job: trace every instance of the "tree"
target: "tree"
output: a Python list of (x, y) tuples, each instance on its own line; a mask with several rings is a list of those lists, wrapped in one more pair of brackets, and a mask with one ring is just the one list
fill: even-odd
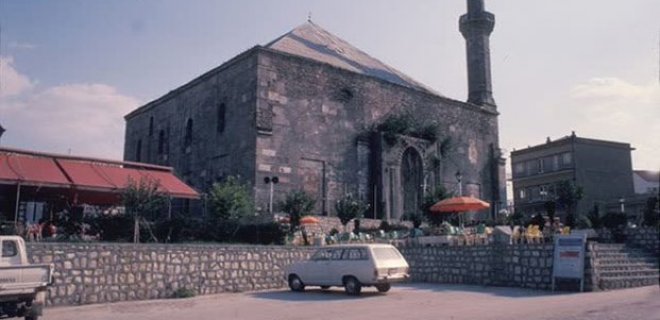
[(362, 217), (364, 213), (370, 206), (359, 199), (357, 199), (350, 194), (347, 194), (336, 202), (335, 207), (336, 212), (339, 219), (344, 228), (345, 229), (348, 222), (353, 219)]
[(301, 217), (309, 214), (314, 208), (316, 200), (309, 195), (303, 190), (297, 190), (291, 192), (287, 194), (285, 200), (280, 204), (281, 208), (285, 213), (289, 214), (290, 222), (292, 230), (295, 230), (300, 224), (300, 219)]
[(570, 227), (574, 227), (575, 221), (575, 209), (579, 200), (583, 199), (583, 188), (575, 185), (572, 181), (568, 180), (564, 180), (558, 184), (557, 189), (557, 202), (560, 206), (564, 208), (566, 212), (566, 224)]
[(646, 202), (646, 206), (644, 212), (643, 220), (643, 224), (647, 226), (654, 226), (658, 227), (660, 220), (660, 209), (658, 206), (658, 197), (649, 197)]
[(597, 229), (602, 227), (602, 223), (600, 215), (600, 209), (598, 205), (599, 204), (594, 204), (594, 207), (589, 212), (587, 216), (590, 222), (592, 228)]
[[(159, 181), (143, 178), (138, 182), (130, 179), (128, 185), (122, 195), (122, 203), (125, 209), (125, 214), (132, 219), (134, 223), (133, 242), (138, 243), (140, 239), (140, 222), (145, 222), (145, 226), (149, 227), (149, 221), (153, 221), (160, 217), (166, 206), (166, 197), (159, 189)], [(157, 241), (152, 232), (151, 237)]]
[(422, 210), (424, 214), (426, 219), (431, 225), (435, 226), (439, 226), (444, 220), (445, 222), (446, 215), (435, 213), (430, 210), (433, 205), (438, 202), (442, 200), (446, 199), (450, 197), (450, 195), (442, 185), (438, 185), (432, 193), (427, 194), (424, 198), (420, 209)]
[(231, 176), (221, 183), (215, 183), (210, 191), (209, 198), (212, 210), (213, 217), (217, 223), (230, 222), (239, 222), (254, 215), (254, 204), (247, 185), (240, 182), (236, 177)]

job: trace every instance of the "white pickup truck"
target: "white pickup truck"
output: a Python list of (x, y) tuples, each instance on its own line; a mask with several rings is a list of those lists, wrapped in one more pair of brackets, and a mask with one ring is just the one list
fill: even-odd
[(0, 246), (1, 250), (0, 265), (0, 318), (17, 317), (25, 317), (25, 320), (36, 320), (42, 313), (48, 288), (52, 283), (52, 278), (54, 266), (51, 264), (30, 264), (27, 257), (25, 242), (21, 237), (15, 236), (0, 236)]

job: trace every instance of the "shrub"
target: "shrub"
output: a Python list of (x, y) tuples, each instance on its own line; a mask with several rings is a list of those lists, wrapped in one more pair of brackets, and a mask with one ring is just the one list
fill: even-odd
[(601, 228), (602, 226), (602, 220), (600, 216), (598, 204), (594, 204), (594, 207), (589, 212), (587, 216), (592, 228), (597, 229)]
[(300, 218), (305, 215), (308, 215), (314, 208), (316, 200), (309, 195), (304, 191), (302, 190), (297, 190), (291, 192), (287, 194), (285, 200), (280, 204), (281, 208), (285, 213), (289, 214), (291, 227), (294, 231), (300, 224)]
[(364, 213), (370, 206), (359, 199), (358, 199), (349, 194), (343, 197), (336, 202), (335, 207), (336, 212), (337, 216), (340, 220), (341, 224), (345, 227), (348, 222), (353, 219), (362, 217)]
[(185, 288), (179, 288), (173, 292), (171, 298), (177, 299), (180, 298), (189, 298), (194, 297), (196, 296), (196, 292), (194, 290)]
[(238, 221), (254, 214), (254, 204), (247, 185), (240, 182), (236, 177), (231, 176), (221, 183), (215, 183), (210, 191), (209, 198), (212, 209), (211, 213), (218, 223), (229, 221)]
[(660, 226), (659, 221), (660, 223), (660, 208), (658, 208), (658, 197), (649, 197), (646, 202), (646, 206), (644, 211), (643, 220), (643, 224), (647, 226)]
[(421, 209), (424, 214), (424, 216), (429, 223), (434, 226), (439, 226), (446, 220), (448, 215), (446, 214), (431, 212), (431, 207), (437, 202), (447, 198), (450, 196), (446, 190), (442, 185), (438, 185), (432, 193), (427, 194), (424, 198), (420, 209)]

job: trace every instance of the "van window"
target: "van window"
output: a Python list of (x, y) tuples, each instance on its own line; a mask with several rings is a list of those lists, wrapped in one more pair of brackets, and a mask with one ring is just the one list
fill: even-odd
[(332, 254), (332, 250), (326, 249), (323, 249), (319, 250), (313, 255), (311, 259), (314, 260), (328, 260), (331, 258)]
[(402, 258), (402, 257), (398, 251), (394, 248), (373, 248), (373, 252), (376, 259), (379, 260), (398, 260)]
[(342, 257), (343, 260), (366, 260), (367, 258), (366, 250), (363, 248), (351, 248), (353, 249), (348, 249), (344, 250), (344, 253)]
[(334, 260), (340, 260), (342, 255), (343, 250), (341, 249), (333, 249), (331, 253), (331, 259)]
[(18, 253), (17, 247), (15, 241), (3, 241), (2, 244), (2, 257), (13, 257), (17, 255)]

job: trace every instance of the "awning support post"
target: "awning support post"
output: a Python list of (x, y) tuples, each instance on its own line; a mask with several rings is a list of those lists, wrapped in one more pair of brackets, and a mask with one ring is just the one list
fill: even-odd
[(15, 211), (14, 228), (15, 232), (19, 231), (18, 230), (18, 218), (19, 210), (20, 198), (20, 194), (21, 186), (19, 182), (17, 185), (16, 200), (15, 207)]

